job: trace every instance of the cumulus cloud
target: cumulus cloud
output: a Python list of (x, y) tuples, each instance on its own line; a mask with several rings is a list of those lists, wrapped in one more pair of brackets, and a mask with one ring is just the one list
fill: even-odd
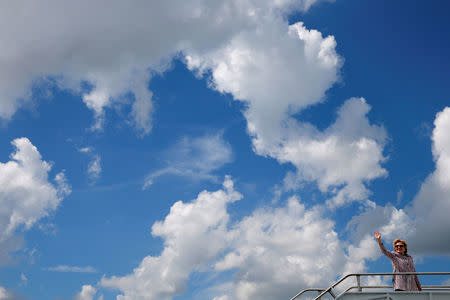
[[(153, 74), (165, 71), (173, 58), (185, 52), (207, 52), (223, 47), (244, 30), (256, 36), (261, 30), (259, 26), (261, 19), (274, 20), (284, 13), (307, 9), (318, 0), (250, 1), (239, 1), (215, 2), (199, 0), (190, 0), (181, 5), (176, 1), (149, 1), (141, 2), (105, 1), (101, 0), (72, 2), (51, 0), (35, 3), (19, 1), (0, 5), (0, 33), (2, 37), (0, 44), (0, 61), (2, 65), (0, 76), (0, 118), (10, 119), (19, 108), (32, 101), (31, 87), (43, 81), (52, 81), (61, 88), (81, 93), (85, 105), (93, 111), (95, 118), (94, 128), (101, 128), (105, 117), (105, 110), (118, 103), (131, 104), (130, 118), (140, 134), (147, 134), (151, 131), (153, 110), (152, 92), (148, 90), (148, 82)], [(92, 89), (82, 89), (85, 82), (91, 85)]]
[(117, 299), (124, 300), (131, 299), (135, 300), (144, 299), (171, 299), (176, 295), (181, 293), (185, 287), (185, 283), (191, 272), (203, 270), (208, 263), (227, 247), (226, 228), (229, 218), (226, 208), (227, 204), (237, 201), (243, 196), (233, 189), (233, 182), (227, 177), (223, 184), (223, 189), (213, 192), (202, 191), (196, 199), (189, 203), (177, 202), (171, 207), (170, 212), (163, 221), (156, 222), (152, 227), (152, 235), (164, 239), (164, 249), (159, 257), (148, 256), (144, 258), (139, 266), (129, 275), (121, 277), (114, 276), (109, 278), (103, 278), (101, 282), (102, 286), (121, 290), (124, 295), (119, 295)]
[[(377, 248), (373, 235), (373, 231), (379, 231), (384, 239), (388, 241), (401, 237), (406, 238), (412, 236), (415, 232), (414, 220), (406, 213), (405, 209), (397, 208), (391, 205), (379, 206), (367, 208), (366, 211), (359, 215), (353, 217), (351, 221), (347, 225), (347, 229), (351, 234), (352, 238), (351, 242), (360, 243), (364, 240), (369, 243), (371, 238), (373, 240), (376, 250)], [(369, 234), (370, 239), (367, 238), (367, 234)], [(372, 258), (376, 258), (378, 256), (372, 256)]]
[(391, 204), (368, 209), (363, 214), (353, 217), (347, 228), (353, 232), (356, 241), (361, 240), (366, 233), (379, 230), (385, 240), (390, 241), (399, 237), (407, 239), (410, 252), (421, 254), (450, 254), (450, 240), (447, 233), (450, 229), (450, 222), (446, 212), (450, 209), (450, 158), (450, 139), (448, 133), (450, 129), (450, 108), (448, 107), (436, 115), (432, 137), (432, 150), (436, 168), (423, 182), (418, 193), (413, 200), (411, 204), (403, 208), (396, 208)]
[(9, 292), (4, 288), (0, 286), (0, 299), (9, 299)]
[(13, 292), (8, 290), (1, 286), (0, 287), (0, 300), (23, 300), (25, 299), (22, 295), (16, 294)]
[[(387, 175), (387, 171), (380, 164), (386, 160), (383, 154), (383, 149), (386, 138), (384, 127), (370, 124), (367, 117), (370, 107), (363, 98), (351, 98), (345, 102), (339, 110), (336, 122), (325, 130), (324, 134), (319, 141), (305, 144), (307, 158), (298, 158), (301, 165), (307, 165), (307, 177), (317, 180), (320, 190), (325, 191), (331, 187), (344, 186), (327, 203), (332, 206), (338, 206), (350, 201), (367, 199), (369, 192), (364, 184), (373, 179)], [(314, 162), (309, 167), (308, 157)]]
[(185, 136), (166, 152), (166, 156), (167, 166), (161, 169), (151, 172), (146, 178), (143, 188), (147, 188), (152, 185), (155, 180), (161, 176), (168, 175), (173, 175), (185, 177), (195, 180), (210, 180), (217, 181), (217, 177), (213, 173), (226, 164), (232, 161), (232, 151), (231, 147), (223, 138), (221, 133), (192, 138)]
[(311, 124), (300, 122), (292, 116), (307, 107), (321, 102), (324, 98), (325, 93), (338, 79), (338, 72), (343, 61), (335, 51), (336, 43), (333, 36), (323, 37), (321, 33), (315, 30), (309, 30), (300, 22), (289, 26), (281, 20), (268, 23), (261, 22), (259, 35), (250, 30), (235, 36), (228, 45), (208, 53), (191, 51), (186, 57), (188, 67), (200, 74), (210, 74), (210, 86), (221, 93), (230, 93), (235, 99), (247, 103), (245, 113), (248, 129), (256, 153), (265, 156), (270, 156), (280, 161), (294, 164), (297, 168), (299, 180), (317, 181), (322, 192), (332, 192), (332, 198), (328, 201), (329, 206), (336, 207), (355, 200), (366, 201), (370, 193), (365, 186), (366, 182), (388, 174), (380, 165), (386, 159), (382, 154), (387, 135), (381, 126), (371, 125), (367, 117), (370, 107), (363, 98), (352, 98), (346, 101), (339, 110), (336, 122), (324, 131), (320, 131)]
[(47, 216), (57, 208), (64, 196), (70, 193), (70, 187), (68, 186), (63, 173), (59, 173), (56, 177), (57, 184), (52, 184), (48, 179), (48, 174), (52, 166), (42, 159), (40, 154), (35, 146), (26, 138), (19, 138), (12, 141), (12, 144), (15, 148), (15, 152), (11, 154), (11, 160), (6, 163), (0, 163), (0, 240), (3, 241), (12, 236), (16, 229), (22, 226), (26, 229), (28, 229), (43, 217)]
[(334, 228), (334, 222), (325, 216), (327, 209), (322, 206), (306, 208), (296, 196), (290, 197), (284, 206), (259, 208), (241, 220), (230, 224), (226, 205), (243, 197), (233, 189), (233, 182), (227, 177), (223, 189), (213, 192), (203, 191), (190, 203), (176, 202), (165, 219), (154, 224), (152, 228), (153, 236), (163, 238), (164, 248), (160, 256), (147, 256), (131, 274), (124, 276), (103, 277), (100, 284), (106, 288), (119, 289), (122, 293), (116, 299), (171, 299), (183, 292), (191, 274), (197, 272), (205, 272), (212, 276), (222, 273), (234, 274), (232, 280), (218, 283), (207, 288), (202, 295), (212, 299), (250, 299), (254, 298), (279, 299), (291, 297), (303, 288), (314, 286), (323, 286), (345, 273), (361, 271), (366, 268), (366, 260), (376, 258), (379, 253), (371, 236), (366, 236), (353, 246), (340, 239)]
[(82, 288), (83, 289), (72, 298), (74, 300), (93, 300), (96, 293), (97, 293), (97, 289), (94, 287), (90, 285), (83, 285)]
[(450, 228), (450, 220), (446, 214), (450, 209), (450, 138), (448, 132), (450, 132), (450, 107), (446, 107), (445, 109), (437, 114), (434, 123), (434, 128), (432, 136), (432, 150), (435, 163), (435, 170), (426, 178), (414, 200), (411, 209), (407, 211), (412, 215), (415, 220), (416, 232), (411, 238), (411, 243), (418, 252), (425, 253), (450, 254), (450, 238), (448, 235)]
[(11, 262), (10, 254), (21, 249), (24, 244), (23, 238), (19, 232), (30, 228), (40, 220), (55, 211), (62, 199), (71, 192), (70, 186), (67, 181), (63, 172), (58, 173), (55, 177), (55, 184), (49, 181), (48, 174), (51, 168), (51, 164), (43, 160), (36, 147), (26, 138), (19, 138), (12, 141), (15, 151), (10, 156), (11, 160), (5, 163), (0, 163), (0, 266), (4, 265)]
[(227, 295), (231, 299), (250, 299), (254, 298), (275, 299), (290, 298), (305, 286), (324, 286), (337, 276), (344, 265), (344, 250), (334, 229), (334, 222), (323, 217), (318, 206), (309, 210), (295, 197), (291, 197), (285, 207), (259, 209), (234, 226), (230, 232), (232, 239), (229, 252), (219, 261), (214, 265), (217, 271), (236, 269), (236, 273), (232, 287)]
[[(357, 128), (361, 125), (365, 130), (352, 130), (343, 117), (326, 132), (319, 132), (311, 125), (297, 122), (292, 116), (307, 107), (322, 102), (326, 92), (338, 79), (342, 60), (336, 52), (336, 42), (333, 36), (323, 36), (319, 31), (306, 28), (302, 22), (289, 25), (285, 15), (300, 10), (306, 11), (318, 0), (244, 1), (236, 0), (218, 3), (200, 0), (189, 0), (182, 7), (175, 1), (150, 1), (130, 4), (122, 1), (109, 1), (107, 11), (103, 0), (62, 3), (54, 0), (47, 0), (38, 4), (19, 1), (0, 9), (0, 19), (9, 26), (2, 26), (2, 56), (4, 80), (0, 84), (0, 116), (7, 120), (30, 98), (29, 91), (36, 78), (49, 77), (59, 86), (82, 94), (83, 101), (93, 112), (96, 119), (94, 127), (101, 128), (106, 109), (122, 104), (131, 106), (130, 118), (141, 135), (151, 131), (153, 107), (148, 82), (153, 74), (165, 71), (174, 57), (184, 58), (188, 68), (201, 76), (207, 74), (211, 88), (223, 93), (230, 93), (235, 99), (246, 103), (245, 116), (256, 153), (294, 164), (302, 180), (319, 180), (319, 187), (323, 190), (332, 189), (333, 195), (329, 202), (329, 206), (339, 206), (351, 201), (366, 199), (369, 193), (363, 183), (386, 174), (380, 166), (384, 139), (381, 129), (366, 124), (367, 105), (347, 103), (338, 115), (355, 112), (359, 119), (349, 122)], [(89, 168), (91, 178), (97, 178), (101, 172), (99, 156), (94, 158)], [(179, 169), (169, 167), (150, 175), (146, 186), (151, 184), (152, 178), (168, 173), (179, 173)], [(351, 162), (352, 170), (341, 173), (326, 166), (330, 163), (339, 166)], [(326, 151), (327, 147), (345, 156), (342, 161)], [(315, 157), (308, 152), (317, 147), (322, 157)], [(312, 158), (307, 163), (298, 158), (302, 153)], [(93, 89), (81, 88), (87, 81)], [(344, 136), (338, 130), (347, 130)], [(38, 31), (40, 40), (34, 39)], [(358, 136), (347, 136), (354, 133)]]
[(325, 92), (337, 79), (340, 59), (335, 50), (336, 43), (333, 36), (329, 36), (324, 39), (319, 31), (306, 29), (301, 22), (289, 26), (282, 18), (266, 21), (262, 20), (257, 31), (251, 30), (244, 31), (234, 37), (229, 44), (208, 53), (191, 51), (187, 52), (187, 63), (189, 68), (196, 71), (200, 74), (211, 71), (211, 86), (220, 92), (232, 94), (235, 99), (245, 102), (249, 106), (245, 113), (247, 119), (249, 132), (254, 138), (254, 145), (258, 153), (266, 155), (270, 147), (283, 139), (280, 132), (287, 117), (303, 108), (321, 101)]
[[(64, 3), (53, 0), (37, 3), (18, 1), (0, 8), (0, 21), (9, 26), (1, 26), (0, 77), (0, 117), (10, 119), (19, 107), (32, 100), (30, 91), (37, 78), (48, 77), (61, 88), (80, 93), (84, 102), (95, 116), (94, 128), (100, 129), (105, 119), (105, 111), (119, 104), (131, 106), (130, 118), (141, 135), (151, 131), (153, 109), (152, 92), (148, 90), (148, 82), (153, 74), (166, 71), (174, 56), (183, 57), (189, 69), (201, 76), (207, 74), (210, 87), (222, 93), (228, 93), (246, 105), (244, 112), (255, 152), (260, 155), (272, 157), (283, 163), (292, 163), (297, 169), (297, 178), (290, 181), (293, 188), (296, 180), (317, 181), (320, 191), (332, 194), (328, 204), (332, 208), (356, 200), (365, 200), (369, 193), (364, 183), (387, 173), (382, 167), (385, 133), (381, 127), (370, 124), (367, 117), (370, 106), (362, 99), (350, 99), (340, 108), (336, 122), (323, 132), (312, 125), (300, 122), (293, 116), (307, 107), (322, 102), (328, 89), (338, 80), (342, 60), (336, 52), (336, 42), (333, 36), (324, 36), (316, 30), (308, 29), (301, 22), (289, 25), (283, 14), (308, 9), (316, 0), (284, 0), (216, 1), (190, 0), (181, 5), (176, 1), (150, 1), (135, 3), (120, 1), (81, 1)], [(169, 299), (182, 292), (190, 273), (204, 269), (225, 251), (227, 255), (214, 264), (217, 272), (235, 267), (241, 256), (246, 258), (226, 294), (217, 296), (221, 299), (259, 295), (257, 287), (275, 299), (280, 295), (268, 290), (272, 284), (262, 271), (275, 272), (277, 267), (266, 261), (261, 261), (261, 257), (281, 263), (292, 276), (290, 281), (278, 277), (274, 282), (291, 291), (319, 280), (330, 279), (346, 266), (341, 254), (345, 252), (333, 229), (333, 223), (321, 215), (318, 208), (308, 210), (293, 197), (285, 208), (258, 211), (243, 220), (231, 230), (227, 229), (228, 216), (225, 205), (241, 198), (240, 194), (234, 191), (231, 180), (226, 179), (223, 190), (202, 193), (191, 203), (177, 202), (163, 222), (154, 223), (151, 234), (164, 238), (164, 250), (159, 257), (147, 256), (132, 274), (122, 277), (102, 278), (102, 286), (120, 289), (123, 294), (117, 299)], [(172, 160), (166, 168), (150, 174), (145, 184), (149, 186), (155, 178), (165, 174), (194, 175), (201, 178), (214, 178), (213, 172), (231, 159), (231, 151), (222, 138), (216, 137), (182, 140), (174, 153), (184, 159)], [(321, 246), (324, 236), (328, 253), (319, 260), (311, 245)], [(290, 245), (286, 239), (291, 234), (299, 244)], [(350, 249), (348, 259), (359, 260)], [(82, 89), (84, 82), (89, 83), (93, 89)], [(256, 247), (251, 249), (245, 245), (249, 242)], [(219, 150), (213, 153), (206, 150), (211, 148)], [(92, 174), (99, 170), (94, 164)], [(249, 236), (254, 229), (256, 237)], [(302, 276), (296, 268), (303, 270)]]
[(366, 271), (366, 261), (375, 259), (381, 255), (377, 245), (372, 235), (367, 233), (360, 241), (357, 245), (349, 244), (347, 251), (347, 261), (346, 261), (343, 273), (346, 274), (357, 273), (361, 273)]
[(381, 165), (386, 159), (383, 154), (383, 150), (387, 136), (384, 127), (370, 124), (367, 115), (371, 108), (363, 98), (350, 98), (338, 109), (336, 121), (322, 132), (311, 124), (298, 122), (291, 119), (284, 131), (285, 139), (270, 149), (270, 156), (277, 158), (282, 163), (289, 162), (296, 166), (297, 170), (296, 174), (288, 173), (284, 183), (286, 190), (294, 189), (299, 186), (298, 182), (309, 181), (317, 182), (320, 191), (331, 196), (326, 204), (332, 208), (341, 206), (352, 201), (364, 201), (370, 205), (372, 205), (368, 199), (370, 193), (365, 184), (374, 179), (386, 176), (387, 172)]

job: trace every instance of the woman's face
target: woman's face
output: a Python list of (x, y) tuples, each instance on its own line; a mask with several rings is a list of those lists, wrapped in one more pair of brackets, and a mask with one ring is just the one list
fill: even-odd
[(400, 254), (404, 254), (405, 252), (405, 246), (402, 242), (398, 242), (394, 245), (395, 251), (396, 252)]

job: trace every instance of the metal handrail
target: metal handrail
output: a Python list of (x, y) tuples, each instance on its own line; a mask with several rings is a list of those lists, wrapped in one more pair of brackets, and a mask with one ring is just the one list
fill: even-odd
[(317, 294), (319, 294), (324, 291), (324, 289), (314, 288), (309, 288), (305, 289), (301, 291), (291, 299), (294, 299), (298, 297), (307, 292), (311, 292), (314, 291), (319, 293)]
[[(319, 293), (319, 294), (324, 291), (324, 289), (314, 288), (308, 288), (306, 289), (305, 289), (301, 291), (296, 295), (291, 299), (293, 299), (297, 298), (303, 294), (307, 292), (315, 291)], [(334, 297), (332, 298), (336, 298), (335, 293), (334, 295), (333, 291), (329, 291), (329, 293)]]
[[(338, 296), (348, 292), (353, 289), (360, 289), (358, 288), (365, 289), (370, 289), (391, 288), (394, 286), (388, 285), (384, 286), (359, 286), (361, 287), (356, 286), (352, 286), (348, 288), (343, 292)], [(436, 286), (423, 286), (422, 284), (422, 290), (440, 290), (438, 289), (446, 290), (450, 290), (450, 286), (446, 285)]]
[(352, 286), (348, 288), (343, 292), (340, 295), (348, 292), (353, 289), (358, 289), (358, 291), (360, 287), (361, 289), (366, 288), (392, 288), (392, 286), (387, 286), (388, 285), (384, 286), (359, 286), (361, 287), (356, 286)]
[[(361, 276), (378, 276), (401, 275), (450, 275), (450, 272), (399, 272), (397, 273), (354, 273), (346, 275), (326, 289), (322, 290), (322, 292), (313, 300), (319, 300), (323, 296), (328, 293), (335, 299), (336, 297), (332, 290), (334, 288), (345, 280), (350, 277), (356, 277), (357, 282), (357, 286), (354, 288), (358, 288), (358, 291), (362, 291), (363, 286), (361, 286), (360, 281)], [(289, 300), (293, 300), (297, 298), (309, 289), (300, 292)], [(386, 286), (380, 286), (380, 288), (384, 288)], [(346, 292), (348, 291), (344, 291), (344, 293)], [(318, 289), (313, 289), (316, 290)], [(339, 296), (343, 293), (340, 294)]]

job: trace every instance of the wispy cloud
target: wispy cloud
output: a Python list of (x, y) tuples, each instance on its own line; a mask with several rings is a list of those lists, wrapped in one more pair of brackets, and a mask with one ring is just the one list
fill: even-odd
[(226, 164), (232, 161), (232, 150), (230, 145), (222, 138), (222, 133), (221, 133), (194, 138), (190, 137), (185, 137), (176, 143), (172, 148), (167, 151), (167, 163), (166, 167), (159, 169), (148, 174), (143, 187), (145, 189), (152, 185), (155, 179), (165, 175), (173, 175), (191, 178), (194, 180), (217, 180), (217, 178), (213, 173)]
[(90, 147), (83, 147), (79, 149), (79, 152), (85, 153), (89, 153), (92, 152), (92, 148)]
[(101, 156), (96, 153), (95, 153), (93, 148), (88, 146), (87, 147), (83, 147), (78, 149), (79, 152), (89, 155), (90, 159), (87, 170), (87, 174), (90, 181), (90, 184), (93, 184), (100, 178), (102, 170), (101, 163)]
[(100, 156), (96, 154), (97, 155), (94, 155), (88, 166), (88, 170), (87, 170), (89, 178), (94, 181), (98, 179), (100, 176), (102, 170), (101, 165), (101, 160)]
[(96, 273), (99, 271), (97, 270), (91, 266), (87, 266), (83, 267), (77, 266), (60, 265), (58, 265), (60, 266), (50, 267), (49, 267), (44, 270), (50, 271), (59, 272), (63, 272), (82, 273)]
[[(27, 286), (28, 282), (28, 279), (24, 273), (21, 273), (21, 277), (20, 275), (21, 281), (19, 285), (22, 286)], [(2, 299), (1, 297), (0, 299)]]

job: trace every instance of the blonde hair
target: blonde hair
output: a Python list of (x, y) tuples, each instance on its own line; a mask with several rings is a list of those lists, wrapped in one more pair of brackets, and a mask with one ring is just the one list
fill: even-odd
[(407, 254), (407, 245), (406, 241), (398, 238), (399, 239), (396, 239), (393, 241), (393, 245), (395, 249), (395, 245), (400, 242), (403, 243), (405, 250), (405, 252), (403, 253)]

